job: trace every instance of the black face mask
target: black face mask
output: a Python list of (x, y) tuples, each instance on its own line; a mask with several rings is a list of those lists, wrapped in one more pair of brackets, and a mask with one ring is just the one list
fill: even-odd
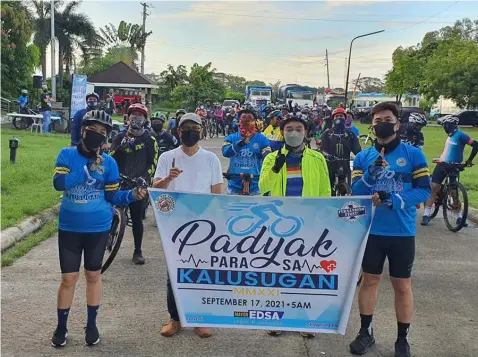
[(181, 141), (185, 146), (190, 147), (191, 147), (198, 143), (200, 136), (200, 132), (193, 130), (186, 130), (181, 132)]
[(345, 130), (345, 119), (336, 119), (335, 122), (335, 126), (336, 130), (340, 132), (344, 132)]
[(85, 134), (82, 140), (86, 148), (91, 152), (91, 151), (95, 151), (105, 142), (106, 138), (106, 136), (102, 134), (95, 131), (89, 130), (85, 130)]
[(151, 125), (154, 131), (159, 132), (163, 130), (163, 123), (159, 123), (155, 124), (156, 123), (152, 123), (152, 125)]
[(376, 137), (382, 139), (386, 139), (394, 135), (395, 133), (395, 127), (396, 123), (382, 122), (379, 123), (373, 126), (375, 133)]
[(444, 129), (447, 134), (451, 134), (452, 133), (456, 130), (457, 126), (455, 124), (451, 123), (445, 123), (444, 125)]

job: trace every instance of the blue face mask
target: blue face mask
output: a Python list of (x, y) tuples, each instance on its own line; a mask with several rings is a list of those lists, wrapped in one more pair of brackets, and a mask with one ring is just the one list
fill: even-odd
[(94, 101), (88, 101), (87, 104), (88, 108), (92, 110), (96, 109), (98, 106), (98, 102)]

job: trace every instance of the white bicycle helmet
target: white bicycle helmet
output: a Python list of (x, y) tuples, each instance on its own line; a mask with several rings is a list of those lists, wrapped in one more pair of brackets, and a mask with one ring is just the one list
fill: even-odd
[(409, 123), (425, 126), (427, 125), (427, 120), (425, 115), (417, 112), (414, 112), (410, 114), (409, 119)]
[(459, 124), (459, 119), (457, 116), (453, 115), (446, 115), (446, 116), (439, 118), (437, 121), (438, 124), (443, 125), (446, 123), (451, 123), (457, 125)]

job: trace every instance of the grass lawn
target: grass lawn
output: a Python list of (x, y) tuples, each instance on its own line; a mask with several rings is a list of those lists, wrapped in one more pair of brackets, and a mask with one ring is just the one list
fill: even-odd
[[(52, 183), (53, 171), (56, 159), (60, 149), (70, 144), (70, 136), (61, 134), (33, 134), (28, 131), (17, 131), (2, 128), (1, 133), (1, 230), (20, 222), (27, 217), (38, 213), (58, 203), (61, 193), (54, 190)], [(13, 136), (19, 138), (19, 147), (17, 151), (16, 164), (10, 164), (8, 142)]]
[[(425, 138), (424, 152), (430, 167), (430, 172), (432, 172), (435, 165), (431, 162), (433, 158), (438, 158), (442, 153), (447, 136), (442, 127), (425, 127), (423, 131)], [(478, 208), (478, 155), (474, 161), (475, 165), (471, 168), (466, 168), (464, 172), (461, 173), (460, 180), (467, 190), (469, 201), (471, 206)], [(478, 128), (461, 128), (461, 130), (468, 134), (471, 137), (478, 140)], [(368, 131), (369, 124), (353, 124), (359, 128), (361, 134), (366, 134)], [(467, 146), (465, 150), (464, 159), (467, 159), (471, 151), (471, 147)]]

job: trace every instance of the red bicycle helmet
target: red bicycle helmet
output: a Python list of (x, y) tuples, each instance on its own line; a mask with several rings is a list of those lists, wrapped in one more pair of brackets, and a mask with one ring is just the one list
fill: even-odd
[(130, 105), (127, 111), (128, 116), (134, 111), (142, 113), (145, 117), (146, 118), (148, 118), (148, 110), (146, 106), (140, 103), (135, 103), (131, 105)]
[(332, 113), (331, 118), (332, 116), (332, 120), (334, 118), (336, 114), (340, 114), (340, 113), (344, 115), (345, 117), (347, 116), (346, 112), (344, 108), (338, 107), (340, 108), (335, 109)]

